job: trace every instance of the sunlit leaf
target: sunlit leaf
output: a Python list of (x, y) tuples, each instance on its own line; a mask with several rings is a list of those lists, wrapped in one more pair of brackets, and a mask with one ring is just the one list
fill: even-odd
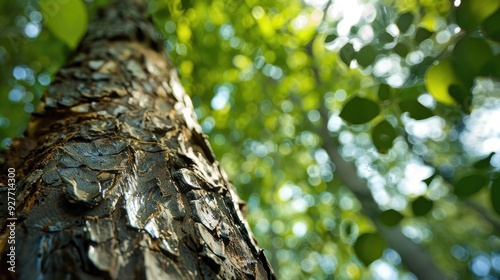
[(362, 124), (368, 122), (376, 117), (379, 113), (379, 108), (378, 104), (368, 99), (363, 98), (355, 96), (345, 104), (339, 116), (346, 121), (355, 124)]
[(434, 116), (433, 112), (431, 110), (420, 103), (415, 99), (404, 99), (406, 100), (401, 100), (399, 104), (400, 109), (405, 112), (409, 112), (411, 118), (418, 120), (421, 120)]
[(427, 89), (434, 98), (439, 102), (449, 105), (455, 104), (454, 99), (450, 95), (448, 90), (451, 85), (460, 83), (453, 70), (452, 62), (449, 60), (443, 60), (438, 63), (432, 66), (428, 69), (425, 75), (425, 84)]
[(490, 16), (485, 20), (484, 21), (482, 27), (488, 37), (498, 42), (500, 41), (500, 9), (498, 9), (495, 13)]
[(469, 175), (463, 177), (454, 184), (454, 194), (461, 198), (467, 197), (472, 195), (476, 193), (482, 189), (489, 182), (489, 178), (484, 175), (478, 173)]
[(420, 196), (412, 202), (411, 206), (413, 212), (415, 216), (423, 216), (427, 214), (433, 207), (433, 201), (430, 200), (422, 196)]
[(388, 150), (392, 148), (393, 142), (397, 135), (395, 129), (388, 121), (384, 120), (378, 124), (373, 128), (372, 135), (373, 144), (377, 149), (381, 153), (387, 153)]
[(179, 42), (183, 43), (187, 43), (190, 41), (192, 34), (191, 28), (190, 27), (188, 23), (183, 21), (179, 21), (177, 25), (176, 32)]
[(415, 41), (418, 43), (420, 43), (432, 36), (433, 33), (425, 28), (421, 27), (418, 27), (415, 34)]
[(396, 24), (400, 32), (401, 33), (405, 33), (411, 25), (413, 21), (414, 17), (412, 13), (411, 12), (407, 12), (399, 16), (399, 17), (396, 22)]
[(43, 18), (48, 29), (56, 37), (67, 45), (70, 49), (75, 49), (86, 32), (88, 23), (88, 17), (86, 7), (82, 0), (53, 1), (49, 0), (41, 0), (40, 3), (41, 11), (43, 11)]
[(354, 56), (355, 52), (352, 44), (348, 43), (343, 47), (342, 47), (339, 53), (339, 55), (344, 64), (349, 67), (351, 62), (354, 58)]
[(389, 85), (385, 84), (382, 83), (381, 85), (380, 83), (377, 94), (379, 99), (382, 101), (388, 100), (390, 97), (390, 91), (391, 89)]
[(386, 247), (386, 242), (380, 234), (376, 233), (366, 233), (359, 236), (354, 245), (354, 249), (357, 256), (363, 263), (367, 266), (382, 256), (383, 252)]
[(401, 213), (395, 210), (391, 209), (390, 209), (381, 213), (379, 216), (380, 221), (385, 225), (391, 227), (396, 225), (400, 223), (400, 222), (404, 217)]
[(479, 1), (475, 0), (461, 0), (460, 4), (457, 8), (455, 12), (456, 21), (460, 27), (466, 30), (470, 30), (480, 25), (485, 19), (496, 11), (500, 5), (500, 0), (483, 0)]
[(364, 45), (356, 54), (356, 59), (359, 65), (363, 67), (367, 67), (368, 66), (374, 62), (377, 54), (376, 50), (370, 45)]
[(500, 215), (500, 177), (492, 181), (491, 188), (491, 200), (492, 206), (495, 212)]

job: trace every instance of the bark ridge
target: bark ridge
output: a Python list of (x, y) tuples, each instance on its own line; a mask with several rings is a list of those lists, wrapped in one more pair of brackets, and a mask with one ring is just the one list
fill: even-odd
[[(161, 43), (156, 39), (153, 25), (142, 17), (142, 11), (118, 2), (100, 14), (90, 26), (88, 33), (76, 53), (58, 73), (43, 98), (44, 109), (33, 116), (26, 138), (15, 140), (4, 167), (15, 167), (20, 181), (17, 187), (17, 203), (16, 248), (17, 262), (15, 275), (2, 269), (1, 278), (42, 279), (275, 279), (274, 274), (262, 250), (257, 247), (239, 208), (240, 201), (226, 175), (217, 162), (195, 116), (191, 101), (184, 91)], [(3, 211), (0, 215), (2, 230), (0, 248), (3, 252), (1, 261), (4, 268), (7, 245), (6, 215)], [(2, 210), (7, 206), (3, 186), (0, 190)], [(2, 176), (0, 183), (6, 187), (6, 178)]]

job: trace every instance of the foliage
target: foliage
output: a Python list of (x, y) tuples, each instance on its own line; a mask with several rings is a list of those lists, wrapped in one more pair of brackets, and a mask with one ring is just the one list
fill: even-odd
[[(500, 193), (498, 144), (500, 132), (494, 122), (499, 116), (499, 96), (500, 57), (499, 53), (500, 0), (426, 1), (270, 1), (260, 0), (232, 1), (151, 1), (149, 5), (151, 16), (155, 22), (196, 108), (196, 113), (222, 164), (248, 204), (250, 220), (260, 246), (264, 248), (280, 278), (310, 279), (411, 278), (398, 253), (389, 248), (375, 225), (379, 221), (388, 228), (398, 228), (413, 241), (424, 246), (434, 262), (450, 276), (464, 279), (500, 276)], [(0, 89), (0, 137), (5, 148), (10, 137), (19, 136), (51, 76), (69, 54), (72, 40), (52, 29), (41, 8), (28, 1), (3, 1), (1, 5), (2, 14), (0, 45), (1, 80)], [(375, 219), (362, 213), (363, 200), (356, 196), (349, 185), (334, 174), (336, 167), (329, 156), (330, 143), (339, 143), (342, 160), (357, 167), (359, 177), (365, 179), (380, 210)], [(91, 2), (88, 6), (90, 15), (101, 3)], [(42, 18), (48, 22), (44, 29)]]
[(48, 0), (40, 1), (40, 9), (42, 12), (42, 16), (44, 19), (46, 28), (57, 38), (63, 42), (72, 49), (75, 49), (85, 33), (88, 25), (88, 16), (83, 2), (79, 0), (72, 0), (65, 2), (63, 7), (59, 7), (55, 1)]

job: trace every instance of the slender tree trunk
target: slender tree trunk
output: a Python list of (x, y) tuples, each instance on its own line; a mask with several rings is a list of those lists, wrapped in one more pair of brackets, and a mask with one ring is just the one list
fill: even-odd
[[(388, 245), (400, 255), (403, 263), (408, 269), (420, 279), (424, 280), (441, 280), (446, 278), (442, 271), (436, 266), (431, 257), (421, 245), (417, 244), (402, 233), (400, 227), (386, 227), (379, 221), (380, 209), (373, 197), (366, 181), (362, 179), (358, 176), (356, 166), (352, 163), (345, 161), (339, 151), (338, 143), (330, 135), (326, 123), (320, 127), (318, 132), (324, 140), (323, 146), (335, 166), (335, 173), (340, 179), (356, 197), (362, 206), (362, 211), (374, 224), (380, 234), (386, 241)], [(328, 111), (324, 106), (319, 110), (323, 120), (328, 120)]]
[[(318, 135), (323, 139), (322, 147), (327, 153), (335, 166), (335, 173), (343, 184), (356, 196), (362, 207), (362, 211), (374, 224), (380, 234), (391, 248), (397, 252), (400, 256), (404, 265), (415, 275), (420, 279), (431, 280), (437, 280), (446, 279), (445, 275), (433, 261), (431, 257), (421, 245), (414, 242), (402, 233), (400, 227), (387, 227), (382, 224), (379, 219), (380, 209), (373, 197), (367, 182), (358, 176), (355, 164), (346, 161), (339, 152), (339, 147), (337, 139), (332, 138), (328, 129), (327, 124), (329, 117), (329, 110), (324, 104), (318, 109), (323, 123), (317, 130)], [(313, 71), (317, 87), (322, 88), (323, 84), (317, 66), (313, 64)], [(306, 51), (310, 57), (314, 59), (314, 55), (311, 42), (306, 47)]]
[[(131, 0), (115, 4), (99, 14), (75, 54), (58, 73), (43, 98), (44, 110), (33, 116), (26, 138), (14, 141), (3, 168), (0, 191), (2, 199), (0, 248), (1, 278), (41, 279), (275, 279), (274, 274), (262, 250), (258, 249), (239, 208), (240, 202), (225, 174), (217, 162), (194, 114), (191, 101), (182, 88), (174, 68), (167, 59), (162, 42), (155, 40), (153, 24), (143, 18), (144, 7)], [(15, 168), (17, 181), (17, 203), (15, 227), (15, 274), (6, 269), (9, 251), (6, 203), (8, 181), (5, 176), (7, 168)]]

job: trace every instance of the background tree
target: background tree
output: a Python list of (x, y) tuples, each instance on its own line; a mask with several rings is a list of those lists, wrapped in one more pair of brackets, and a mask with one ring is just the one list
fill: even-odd
[[(192, 96), (196, 114), (204, 131), (208, 133), (216, 154), (223, 155), (221, 161), (244, 199), (249, 201), (249, 219), (259, 241), (282, 278), (411, 278), (428, 270), (417, 267), (433, 267), (452, 278), (496, 278), (500, 271), (498, 171), (500, 164), (497, 153), (500, 132), (493, 122), (498, 114), (498, 1), (338, 1), (281, 2), (253, 1), (149, 1), (149, 10), (164, 39), (188, 93)], [(29, 93), (40, 84), (29, 85), (30, 77), (42, 77), (50, 63), (37, 70), (26, 62), (10, 60), (5, 62), (10, 83), (3, 92), (14, 90), (14, 105), (30, 108)], [(422, 249), (422, 258), (409, 260), (401, 249), (412, 245)], [(31, 20), (31, 11), (25, 10), (25, 18), (13, 30), (25, 31)], [(43, 29), (33, 44), (44, 47), (43, 38), (54, 35)], [(14, 66), (23, 66), (27, 74), (25, 80), (15, 76)], [(5, 53), (14, 54), (7, 46)]]

